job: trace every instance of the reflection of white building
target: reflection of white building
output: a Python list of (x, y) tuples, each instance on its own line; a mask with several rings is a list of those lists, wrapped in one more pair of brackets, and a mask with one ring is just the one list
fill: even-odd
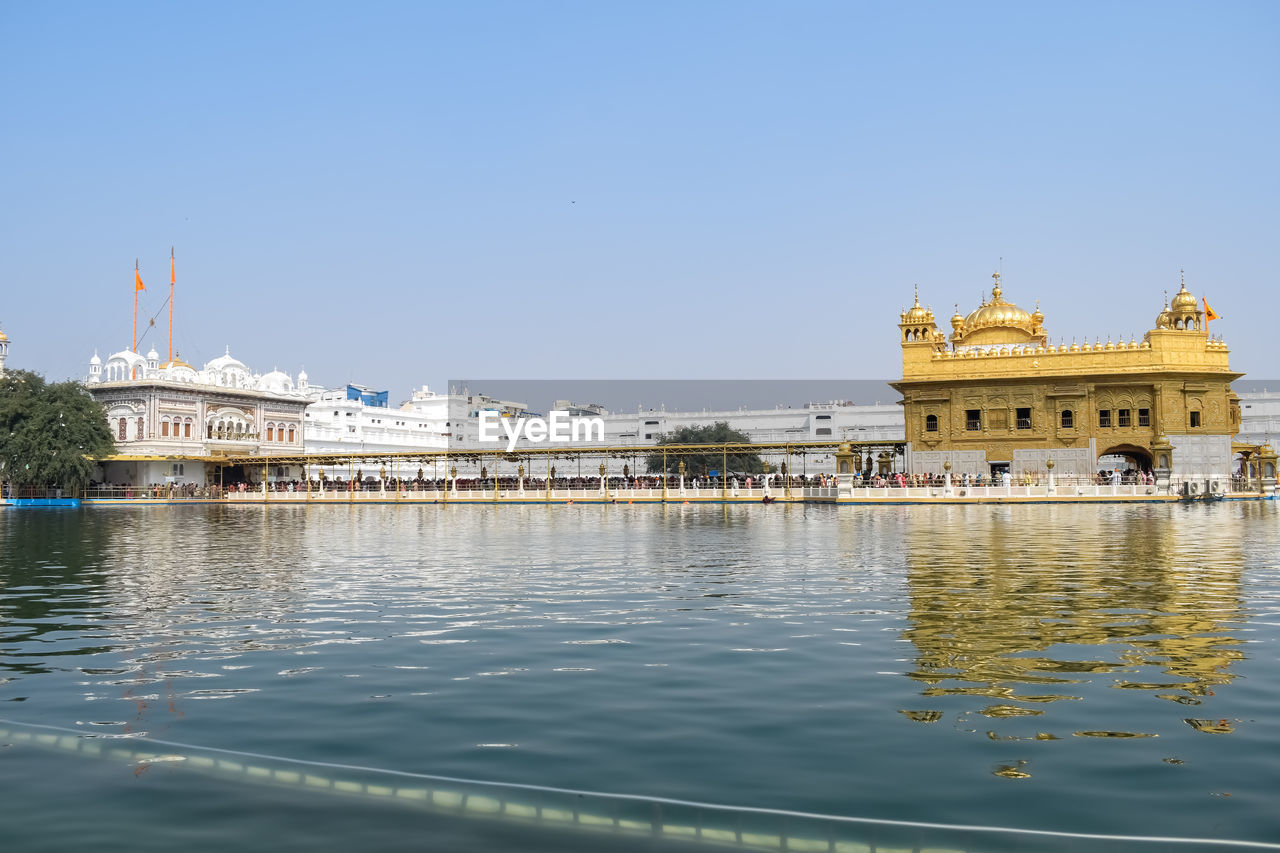
[[(307, 404), (324, 390), (310, 385), (304, 371), (296, 379), (278, 370), (258, 375), (227, 352), (198, 369), (178, 358), (162, 363), (154, 349), (144, 357), (128, 350), (113, 354), (104, 362), (94, 353), (85, 384), (92, 397), (104, 406), (108, 425), (116, 442), (116, 456), (103, 463), (103, 482), (142, 485), (172, 482), (203, 484), (206, 480), (205, 466), (192, 458), (234, 455), (297, 452), (303, 450), (303, 413)], [(288, 477), (293, 472), (273, 470), (272, 477)]]

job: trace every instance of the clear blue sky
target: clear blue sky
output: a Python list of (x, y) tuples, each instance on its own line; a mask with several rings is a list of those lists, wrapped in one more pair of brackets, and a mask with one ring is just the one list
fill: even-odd
[(1280, 178), (1280, 3), (519, 2), (361, 3), (3, 3), (0, 17), (0, 326), (14, 339), (10, 365), (79, 377), (95, 347), (104, 355), (129, 345), (134, 258), (148, 283), (140, 314), (157, 311), (166, 293), (169, 245), (178, 247), (177, 349), (195, 364), (230, 350), (257, 370), (305, 368), (322, 385), (355, 380), (405, 396), (412, 385), (460, 376), (627, 378), (896, 377), (900, 367), (895, 322), (915, 283), (941, 319), (976, 307), (1002, 257), (1006, 296), (1030, 310), (1038, 298), (1052, 337), (1142, 336), (1185, 267), (1189, 285), (1218, 311), (1236, 369), (1276, 377)]

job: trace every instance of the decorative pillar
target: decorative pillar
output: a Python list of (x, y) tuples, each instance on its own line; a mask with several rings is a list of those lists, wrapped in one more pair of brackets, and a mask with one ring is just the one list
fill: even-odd
[(1171, 490), (1171, 477), (1173, 448), (1165, 435), (1161, 433), (1152, 444), (1153, 471), (1156, 481), (1156, 493), (1168, 494)]
[(943, 493), (944, 497), (954, 497), (954, 492), (951, 476), (952, 462), (948, 459), (943, 463), (944, 473), (944, 488)]
[(1051, 496), (1056, 494), (1056, 487), (1054, 471), (1055, 461), (1050, 457), (1046, 462), (1048, 477), (1046, 494)]
[(851, 498), (853, 483), (858, 467), (857, 455), (853, 453), (851, 444), (846, 442), (839, 445), (835, 454), (837, 486), (837, 498)]
[(606, 474), (607, 468), (605, 463), (601, 463), (599, 467), (600, 484), (599, 485), (599, 494), (603, 496), (607, 496), (607, 485)]
[(1258, 460), (1262, 495), (1275, 496), (1277, 492), (1277, 474), (1278, 458), (1277, 453), (1268, 442), (1259, 449)]

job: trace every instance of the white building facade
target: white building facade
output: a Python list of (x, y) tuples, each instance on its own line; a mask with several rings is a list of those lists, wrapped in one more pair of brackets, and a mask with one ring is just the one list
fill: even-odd
[[(178, 358), (162, 363), (154, 349), (144, 357), (132, 351), (116, 352), (104, 362), (95, 354), (89, 364), (89, 374), (84, 383), (91, 396), (103, 405), (108, 426), (116, 443), (115, 457), (102, 463), (101, 484), (138, 487), (174, 484), (204, 485), (213, 481), (217, 466), (204, 463), (219, 456), (255, 455), (302, 451), (304, 446), (304, 409), (323, 390), (309, 385), (305, 370), (296, 379), (278, 370), (258, 375), (228, 352), (198, 369)], [(270, 472), (271, 479), (289, 478), (297, 472), (281, 468)], [(246, 474), (260, 478), (260, 471)]]

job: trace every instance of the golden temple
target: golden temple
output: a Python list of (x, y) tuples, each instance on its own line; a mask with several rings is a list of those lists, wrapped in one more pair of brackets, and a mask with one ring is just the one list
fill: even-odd
[(1085, 477), (1124, 459), (1124, 468), (1153, 472), (1167, 488), (1195, 482), (1198, 488), (1224, 488), (1232, 470), (1233, 437), (1239, 431), (1240, 411), (1231, 383), (1244, 374), (1231, 371), (1226, 343), (1208, 334), (1204, 311), (1184, 281), (1141, 340), (1051, 344), (1038, 305), (1031, 313), (1004, 298), (1000, 273), (995, 273), (990, 296), (968, 315), (952, 315), (950, 335), (937, 328), (933, 311), (920, 305), (918, 291), (913, 306), (900, 314), (902, 380), (890, 384), (902, 393), (910, 471), (990, 476), (1004, 474), (1042, 476), (1056, 464), (1057, 475)]

